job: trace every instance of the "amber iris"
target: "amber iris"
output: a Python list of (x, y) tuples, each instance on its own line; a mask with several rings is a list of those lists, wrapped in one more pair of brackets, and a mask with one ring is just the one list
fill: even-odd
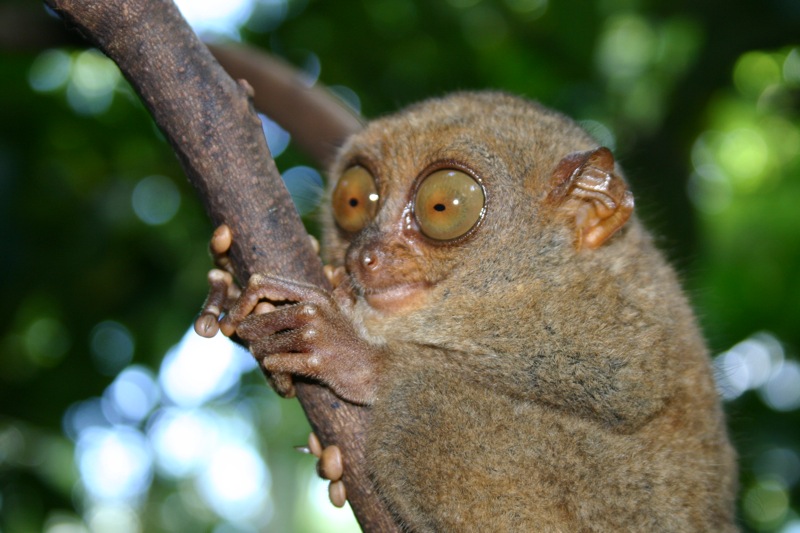
[(423, 180), (418, 189), (415, 197), (414, 212), (422, 233), (431, 239), (444, 241), (456, 239), (468, 233), (480, 221), (485, 205), (485, 196), (481, 185), (468, 174), (454, 169), (447, 169), (433, 172)]
[(348, 232), (357, 232), (363, 229), (374, 217), (377, 211), (379, 197), (374, 179), (367, 170), (359, 166), (349, 168), (343, 173), (333, 191), (332, 200), (333, 214), (337, 224), (344, 230)]

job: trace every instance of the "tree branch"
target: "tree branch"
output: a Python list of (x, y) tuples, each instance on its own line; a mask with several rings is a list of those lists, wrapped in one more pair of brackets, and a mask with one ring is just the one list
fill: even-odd
[[(238, 278), (245, 280), (254, 272), (265, 272), (306, 281), (329, 289), (321, 267), (267, 148), (261, 127), (248, 98), (249, 85), (235, 82), (224, 73), (169, 0), (45, 0), (49, 5), (115, 62), (137, 92), (176, 152), (190, 181), (197, 189), (214, 224), (227, 223), (235, 235), (230, 257)], [(369, 410), (346, 403), (321, 386), (298, 382), (298, 396), (313, 428), (325, 445), (338, 444), (347, 459), (345, 478), (349, 500), (363, 529), (369, 531), (399, 531), (393, 520), (377, 497), (366, 473), (363, 460), (365, 431), (369, 421)]]
[(278, 59), (252, 47), (227, 45), (223, 46), (208, 46), (217, 60), (234, 79), (246, 79), (256, 92), (253, 99), (256, 108), (274, 120), (289, 132), (295, 142), (324, 169), (331, 163), (342, 141), (363, 127), (361, 120), (325, 89), (317, 85), (309, 87), (299, 72)]

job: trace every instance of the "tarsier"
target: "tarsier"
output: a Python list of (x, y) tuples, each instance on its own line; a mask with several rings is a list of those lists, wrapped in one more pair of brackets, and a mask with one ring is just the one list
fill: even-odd
[[(221, 330), (246, 340), (280, 394), (292, 395), (292, 375), (318, 380), (347, 401), (371, 406), (372, 420), (367, 435), (367, 464), (381, 495), (404, 528), (413, 531), (734, 531), (735, 455), (729, 444), (704, 341), (676, 277), (633, 212), (633, 198), (612, 155), (566, 117), (523, 99), (497, 93), (461, 93), (417, 104), (400, 113), (373, 122), (346, 142), (330, 172), (331, 204), (325, 214), (323, 253), (336, 286), (333, 295), (305, 284), (258, 274), (239, 295), (229, 275), (216, 271), (216, 294), (228, 294), (226, 305), (208, 305), (205, 313), (222, 317)], [(337, 453), (323, 454), (323, 469), (334, 480), (341, 475)], [(221, 255), (229, 243), (215, 247)]]

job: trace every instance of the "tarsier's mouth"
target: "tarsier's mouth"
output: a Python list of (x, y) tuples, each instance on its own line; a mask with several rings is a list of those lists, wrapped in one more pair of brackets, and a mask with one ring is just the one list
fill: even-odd
[(418, 307), (427, 295), (432, 284), (425, 282), (412, 282), (410, 283), (403, 283), (386, 287), (375, 288), (367, 287), (363, 287), (363, 295), (366, 302), (373, 308), (379, 311), (386, 312), (395, 312), (412, 309)]

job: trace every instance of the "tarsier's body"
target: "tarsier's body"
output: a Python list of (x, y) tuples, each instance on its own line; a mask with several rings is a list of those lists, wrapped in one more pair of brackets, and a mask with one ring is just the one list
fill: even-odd
[[(635, 217), (628, 218), (633, 203), (609, 153), (566, 118), (526, 101), (495, 93), (466, 93), (427, 102), (371, 124), (345, 145), (331, 174), (333, 185), (344, 177), (375, 186), (361, 196), (340, 185), (334, 192), (334, 215), (325, 227), (325, 260), (346, 270), (333, 298), (290, 282), (260, 279), (251, 290), (251, 303), (232, 308), (228, 334), (235, 326), (286, 390), (285, 373), (315, 377), (347, 400), (372, 405), (373, 415), (367, 438), (367, 462), (379, 490), (405, 527), (414, 531), (734, 531), (735, 456), (728, 442), (703, 341), (674, 274)], [(445, 209), (440, 197), (458, 196), (465, 183), (480, 195), (461, 221), (437, 220)], [(243, 320), (255, 300), (263, 297), (306, 302)], [(429, 186), (429, 174), (452, 170), (459, 183)]]

